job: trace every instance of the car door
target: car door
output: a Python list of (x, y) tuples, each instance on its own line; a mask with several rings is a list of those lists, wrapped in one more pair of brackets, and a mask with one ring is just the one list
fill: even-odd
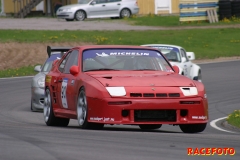
[(184, 75), (190, 78), (192, 78), (190, 74), (191, 73), (192, 65), (191, 61), (189, 61), (188, 56), (187, 58), (186, 52), (182, 47), (180, 50), (181, 55), (181, 59), (182, 63), (181, 61), (183, 67)]
[(122, 1), (120, 0), (108, 0), (106, 6), (106, 8), (107, 12), (106, 12), (108, 16), (112, 17), (116, 17), (120, 16), (120, 10)]
[[(107, 9), (106, 6), (107, 0), (95, 0), (89, 5), (88, 9), (88, 13), (87, 17), (90, 18), (97, 18), (104, 17), (108, 14), (106, 10)], [(96, 2), (94, 5), (93, 2)]]
[(78, 57), (79, 51), (77, 50), (71, 50), (73, 51), (69, 52), (65, 59), (62, 62), (59, 66), (59, 70), (61, 73), (58, 80), (58, 90), (57, 92), (58, 96), (58, 100), (61, 108), (63, 108), (71, 110), (75, 110), (76, 106), (75, 107), (76, 101), (76, 91), (75, 87), (76, 83), (76, 77), (71, 74), (70, 73), (70, 67), (74, 65), (78, 65)]

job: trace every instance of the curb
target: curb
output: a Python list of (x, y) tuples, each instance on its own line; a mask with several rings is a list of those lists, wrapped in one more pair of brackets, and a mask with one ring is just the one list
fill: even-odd
[(222, 126), (228, 129), (233, 131), (238, 132), (240, 133), (240, 128), (237, 127), (230, 124), (225, 120), (221, 123)]

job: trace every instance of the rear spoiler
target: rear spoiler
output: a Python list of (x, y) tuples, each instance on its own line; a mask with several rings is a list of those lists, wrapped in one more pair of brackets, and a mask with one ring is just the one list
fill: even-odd
[(48, 57), (50, 57), (52, 52), (61, 52), (61, 56), (63, 56), (64, 52), (66, 52), (70, 50), (70, 49), (74, 47), (53, 47), (47, 46), (47, 51)]

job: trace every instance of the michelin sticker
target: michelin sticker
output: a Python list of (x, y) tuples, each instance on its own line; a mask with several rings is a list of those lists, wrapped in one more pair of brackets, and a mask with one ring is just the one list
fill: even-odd
[(67, 88), (68, 80), (67, 78), (64, 78), (62, 84), (61, 90), (61, 94), (62, 104), (64, 108), (68, 108), (66, 96), (66, 92)]

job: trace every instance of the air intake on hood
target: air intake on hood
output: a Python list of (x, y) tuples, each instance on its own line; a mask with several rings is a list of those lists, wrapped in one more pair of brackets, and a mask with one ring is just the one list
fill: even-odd
[(142, 94), (140, 93), (130, 93), (130, 97), (142, 97)]

